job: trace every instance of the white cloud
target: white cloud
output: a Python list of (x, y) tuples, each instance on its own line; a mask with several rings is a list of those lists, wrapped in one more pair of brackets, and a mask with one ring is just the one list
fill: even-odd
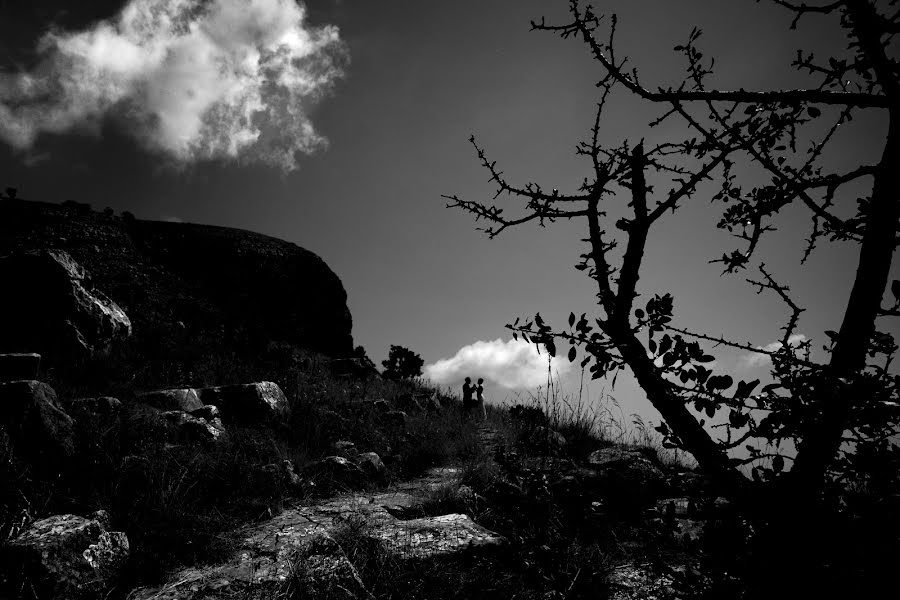
[[(745, 367), (749, 368), (768, 367), (771, 363), (771, 359), (769, 355), (755, 352), (743, 355), (740, 360)], [(808, 340), (807, 336), (803, 334), (793, 334), (788, 339), (788, 346), (794, 347)], [(775, 352), (781, 348), (782, 344), (779, 340), (757, 348), (769, 352)]]
[(0, 73), (0, 138), (21, 151), (31, 148), (40, 134), (76, 130), (97, 132), (104, 117), (114, 117), (145, 146), (182, 162), (222, 158), (258, 161), (288, 170), (296, 167), (295, 152), (311, 153), (327, 143), (315, 130), (309, 117), (309, 107), (328, 93), (343, 74), (344, 47), (335, 26), (311, 27), (305, 23), (305, 8), (294, 0), (131, 0), (116, 17), (79, 32), (48, 31), (40, 41), (38, 51), (42, 59), (32, 72)]
[[(452, 358), (442, 359), (425, 367), (424, 372), (426, 377), (439, 384), (455, 384), (463, 381), (465, 377), (471, 377), (474, 381), (482, 377), (509, 389), (521, 389), (534, 388), (547, 382), (548, 354), (544, 351), (538, 352), (534, 344), (530, 344), (522, 340), (509, 340), (505, 342), (498, 338), (492, 341), (479, 341), (463, 347)], [(551, 359), (551, 367), (554, 377), (558, 373), (563, 376), (570, 367), (570, 363), (565, 359), (557, 356)]]

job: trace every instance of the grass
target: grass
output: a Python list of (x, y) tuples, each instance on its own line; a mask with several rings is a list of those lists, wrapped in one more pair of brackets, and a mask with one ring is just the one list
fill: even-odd
[[(385, 422), (367, 399), (381, 398), (398, 405), (411, 395), (430, 395), (439, 392), (421, 382), (359, 381), (331, 375), (326, 358), (279, 348), (254, 365), (227, 351), (218, 357), (187, 352), (170, 360), (136, 361), (131, 351), (84, 364), (70, 372), (43, 372), (40, 377), (55, 387), (63, 405), (80, 396), (114, 395), (124, 402), (120, 423), (83, 419), (76, 421), (77, 457), (53, 472), (42, 472), (16, 457), (5, 433), (0, 428), (0, 536), (10, 537), (30, 521), (53, 514), (70, 513), (85, 515), (102, 508), (110, 514), (113, 528), (127, 532), (133, 550), (124, 587), (157, 580), (175, 565), (208, 562), (231, 553), (234, 542), (228, 534), (239, 525), (278, 513), (286, 500), (301, 502), (339, 490), (313, 480), (301, 490), (259, 475), (261, 466), (290, 459), (299, 469), (333, 452), (332, 444), (339, 439), (352, 440), (360, 451), (375, 451), (389, 464), (387, 482), (419, 474), (424, 468), (476, 452), (477, 438), (455, 410), (442, 411), (437, 416), (410, 412), (405, 429)], [(289, 402), (285, 421), (273, 427), (228, 425), (228, 439), (209, 447), (167, 445), (163, 439), (164, 424), (159, 414), (134, 401), (141, 391), (173, 387), (196, 387), (272, 379), (281, 386)]]

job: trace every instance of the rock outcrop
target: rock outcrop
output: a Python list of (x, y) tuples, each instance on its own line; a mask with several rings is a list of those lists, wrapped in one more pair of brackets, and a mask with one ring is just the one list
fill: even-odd
[(9, 200), (0, 203), (0, 257), (15, 252), (60, 248), (91, 272), (94, 284), (115, 300), (134, 321), (135, 339), (147, 352), (154, 350), (165, 356), (189, 346), (199, 352), (230, 348), (256, 356), (270, 344), (283, 343), (337, 357), (352, 356), (351, 318), (343, 285), (336, 275), (320, 257), (294, 244), (247, 231), (202, 225), (135, 220), (41, 202)]
[(0, 259), (0, 286), (5, 291), (0, 297), (0, 328), (3, 332), (0, 350), (17, 351), (36, 351), (55, 360), (78, 360), (109, 351), (114, 345), (128, 338), (132, 331), (131, 322), (123, 310), (94, 284), (87, 270), (66, 252), (58, 249), (46, 249), (14, 254)]
[(191, 388), (185, 388), (181, 389), (175, 389), (159, 390), (143, 393), (137, 398), (145, 404), (166, 411), (178, 411), (191, 412), (199, 410), (203, 408), (204, 404), (197, 391)]
[(124, 533), (106, 531), (106, 516), (102, 512), (89, 518), (68, 514), (51, 516), (34, 522), (4, 547), (4, 566), (12, 580), (4, 582), (9, 589), (32, 589), (37, 597), (52, 600), (70, 600), (99, 598), (113, 585), (129, 554), (129, 542)]
[(134, 590), (127, 600), (210, 600), (214, 598), (259, 598), (280, 597), (277, 593), (291, 590), (296, 598), (358, 600), (372, 598), (366, 586), (335, 540), (349, 519), (364, 524), (361, 535), (384, 548), (391, 560), (410, 561), (496, 549), (504, 545), (504, 538), (476, 524), (465, 514), (453, 514), (404, 520), (392, 516), (422, 503), (422, 491), (446, 484), (458, 472), (436, 469), (419, 480), (406, 482), (405, 491), (343, 496), (315, 505), (292, 508), (266, 522), (243, 529), (233, 556), (219, 564), (185, 569), (172, 573), (164, 585)]
[(225, 421), (240, 421), (244, 423), (263, 422), (283, 415), (287, 408), (287, 401), (285, 395), (277, 384), (267, 381), (254, 383), (198, 389), (199, 397), (203, 404), (217, 406)]

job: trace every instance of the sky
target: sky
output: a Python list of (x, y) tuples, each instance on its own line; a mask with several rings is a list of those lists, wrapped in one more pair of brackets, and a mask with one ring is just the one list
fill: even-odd
[[(456, 388), (465, 376), (488, 378), (487, 399), (507, 401), (547, 381), (547, 357), (513, 341), (503, 325), (538, 312), (562, 328), (569, 312), (595, 314), (593, 283), (573, 267), (583, 249), (584, 223), (524, 226), (489, 241), (467, 214), (446, 208), (444, 194), (488, 201), (494, 192), (467, 139), (473, 133), (510, 180), (574, 192), (591, 166), (573, 152), (591, 126), (601, 70), (580, 41), (529, 30), (531, 19), (565, 20), (567, 3), (561, 0), (309, 0), (104, 0), (84, 4), (57, 0), (0, 0), (0, 185), (17, 187), (24, 198), (55, 202), (71, 199), (152, 219), (178, 220), (246, 229), (288, 240), (319, 254), (338, 275), (347, 291), (355, 339), (378, 364), (394, 343), (420, 353), (433, 380)], [(631, 0), (597, 2), (599, 12), (618, 15), (617, 50), (651, 87), (677, 84), (685, 73), (682, 58), (671, 50), (696, 26), (703, 30), (700, 46), (717, 61), (716, 86), (773, 89), (811, 85), (789, 66), (799, 47), (823, 56), (846, 47), (844, 35), (835, 19), (811, 14), (792, 32), (790, 15), (771, 3), (748, 0)], [(655, 293), (674, 293), (677, 325), (771, 349), (788, 314), (775, 297), (756, 295), (741, 276), (721, 277), (721, 266), (708, 263), (738, 243), (715, 225), (720, 215), (708, 202), (712, 187), (652, 233), (639, 286), (639, 306)], [(825, 243), (803, 267), (799, 264), (810, 220), (802, 210), (787, 209), (758, 256), (806, 309), (797, 332), (821, 349), (824, 330), (838, 329), (856, 264), (857, 246)], [(622, 93), (609, 103), (600, 132), (603, 141), (680, 139), (681, 126), (646, 127), (660, 109)], [(861, 115), (837, 134), (831, 163), (876, 161), (883, 143), (884, 115)], [(626, 373), (615, 382), (594, 382), (584, 394), (588, 402), (612, 393), (625, 411), (652, 421), (658, 417)], [(761, 356), (713, 348), (718, 367), (741, 378), (766, 377), (766, 362)], [(578, 392), (580, 371), (559, 359), (551, 365), (573, 395)]]

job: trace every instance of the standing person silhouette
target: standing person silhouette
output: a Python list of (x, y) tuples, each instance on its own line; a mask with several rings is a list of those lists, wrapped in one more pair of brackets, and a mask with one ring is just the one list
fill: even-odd
[(483, 378), (479, 378), (475, 388), (476, 396), (475, 404), (476, 414), (480, 419), (484, 420), (486, 417), (486, 411), (485, 407)]
[(471, 378), (466, 377), (462, 389), (463, 393), (462, 400), (463, 413), (467, 415), (471, 412), (474, 402), (472, 397), (476, 387), (471, 384)]

